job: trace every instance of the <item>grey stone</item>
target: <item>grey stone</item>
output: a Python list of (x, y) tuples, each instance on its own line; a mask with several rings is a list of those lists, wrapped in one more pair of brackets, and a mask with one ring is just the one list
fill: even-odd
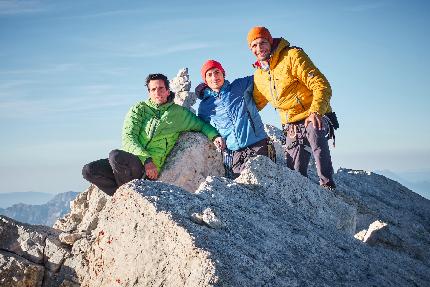
[[(74, 277), (68, 274), (75, 274), (75, 271), (64, 267), (64, 261), (71, 255), (69, 249), (59, 241), (59, 231), (45, 226), (34, 226), (18, 222), (4, 216), (0, 216), (0, 252), (3, 252), (3, 260), (0, 269), (1, 278), (6, 277), (8, 283), (0, 286), (59, 286), (68, 282), (76, 284), (77, 282), (68, 279)], [(37, 277), (37, 283), (28, 283), (32, 280), (36, 280)], [(27, 282), (27, 285), (19, 285), (23, 282)], [(15, 272), (13, 276), (11, 272)], [(21, 278), (16, 280), (13, 278)]]
[(73, 245), (76, 241), (86, 235), (83, 233), (70, 233), (62, 232), (59, 236), (60, 241), (68, 245)]
[(301, 175), (297, 172), (289, 169), (284, 166), (277, 165), (265, 157), (259, 156), (257, 159), (249, 163), (245, 171), (236, 180), (236, 182), (244, 184), (250, 189), (254, 189), (259, 191), (263, 190), (266, 196), (276, 199), (282, 199), (288, 208), (295, 207), (301, 209), (306, 219), (315, 224), (326, 226), (331, 226), (337, 229), (342, 230), (351, 235), (355, 234), (356, 226), (356, 210), (341, 199), (328, 192)]
[(15, 287), (24, 287), (33, 286), (38, 287), (42, 286), (43, 279), (44, 275), (44, 267), (40, 265), (34, 263), (26, 259), (15, 254), (0, 250), (0, 286)]
[(158, 180), (163, 182), (170, 183), (183, 188), (190, 192), (195, 192), (201, 183), (205, 181), (206, 177), (210, 175), (215, 176), (220, 176), (224, 175), (224, 168), (221, 153), (217, 151), (213, 143), (211, 143), (202, 133), (184, 133), (179, 139), (168, 158)]
[(174, 102), (179, 105), (185, 107), (189, 109), (193, 112), (195, 112), (192, 107), (195, 103), (197, 98), (194, 92), (190, 92), (191, 84), (189, 77), (187, 68), (183, 68), (178, 72), (177, 76), (173, 78), (170, 82), (170, 88), (175, 94)]
[(347, 197), (321, 189), (318, 185), (295, 172), (287, 170), (264, 157), (257, 157), (249, 162), (248, 167), (235, 182), (221, 177), (208, 177), (193, 194), (175, 186), (159, 182), (137, 180), (125, 185), (109, 200), (100, 212), (97, 228), (92, 231), (94, 238), (90, 241), (83, 240), (89, 247), (78, 248), (87, 265), (75, 269), (83, 285), (94, 286), (111, 286), (115, 284), (146, 286), (161, 284), (165, 286), (346, 286), (425, 286), (430, 279), (430, 267), (422, 262), (391, 249), (368, 245), (354, 238), (355, 207), (342, 201)]
[(42, 264), (44, 259), (44, 250), (48, 227), (45, 228), (41, 227), (34, 227), (30, 225), (21, 223), (4, 216), (0, 216), (0, 250), (6, 250), (27, 259), (32, 262)]
[(53, 227), (67, 233), (89, 233), (97, 227), (98, 214), (103, 208), (107, 201), (110, 197), (96, 187), (91, 185), (87, 190), (79, 194), (75, 200), (71, 202), (71, 212), (64, 217), (56, 221)]
[[(360, 237), (360, 232), (362, 240), (374, 246), (378, 246), (404, 254), (421, 261), (428, 266), (430, 265), (430, 201), (411, 191), (397, 182), (380, 175), (370, 172), (342, 168), (337, 171), (335, 178), (339, 191), (350, 204), (356, 206), (357, 212), (357, 220), (356, 237)], [(378, 227), (378, 222), (382, 222), (384, 226)]]

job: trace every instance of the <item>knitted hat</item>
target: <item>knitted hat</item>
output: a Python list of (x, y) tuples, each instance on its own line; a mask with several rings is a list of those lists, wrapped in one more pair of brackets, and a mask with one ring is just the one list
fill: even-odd
[(206, 83), (206, 72), (211, 69), (216, 68), (218, 68), (225, 76), (225, 72), (221, 64), (218, 62), (214, 60), (207, 60), (203, 65), (201, 69), (201, 75), (204, 82)]
[(248, 33), (247, 37), (248, 45), (250, 46), (252, 41), (253, 41), (258, 38), (264, 38), (268, 40), (271, 45), (273, 44), (273, 39), (268, 29), (264, 27), (260, 26), (255, 26), (257, 27), (253, 27)]

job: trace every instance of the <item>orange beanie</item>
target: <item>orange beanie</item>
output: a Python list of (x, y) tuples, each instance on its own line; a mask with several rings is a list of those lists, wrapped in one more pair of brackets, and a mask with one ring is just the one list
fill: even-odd
[(264, 38), (268, 40), (271, 45), (273, 44), (273, 39), (268, 29), (264, 27), (260, 26), (255, 26), (257, 27), (253, 27), (248, 33), (247, 37), (248, 45), (250, 46), (252, 41), (253, 41), (258, 38)]

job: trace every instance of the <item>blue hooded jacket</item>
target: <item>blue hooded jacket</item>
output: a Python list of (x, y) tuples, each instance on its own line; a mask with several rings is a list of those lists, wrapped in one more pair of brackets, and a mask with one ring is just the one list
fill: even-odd
[(247, 77), (234, 80), (231, 84), (226, 80), (223, 85), (219, 93), (214, 91), (209, 88), (205, 89), (203, 95), (198, 95), (201, 100), (198, 110), (198, 116), (204, 121), (210, 124), (217, 129), (220, 134), (226, 141), (227, 148), (234, 151), (247, 147), (267, 137), (264, 126), (253, 99), (253, 76)]

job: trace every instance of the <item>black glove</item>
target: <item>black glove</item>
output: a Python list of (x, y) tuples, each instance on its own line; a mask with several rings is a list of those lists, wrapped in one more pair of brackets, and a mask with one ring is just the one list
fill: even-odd
[(195, 93), (198, 98), (201, 99), (202, 99), (204, 95), (204, 90), (209, 87), (208, 86), (206, 83), (200, 83), (195, 89)]

